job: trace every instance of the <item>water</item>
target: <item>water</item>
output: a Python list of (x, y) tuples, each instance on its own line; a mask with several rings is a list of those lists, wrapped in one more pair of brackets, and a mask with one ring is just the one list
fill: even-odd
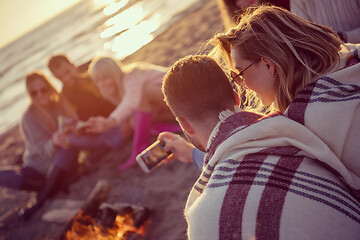
[(207, 0), (122, 0), (118, 1), (112, 0), (84, 0), (73, 7), (52, 19), (23, 37), (0, 49), (0, 106), (0, 134), (18, 122), (29, 102), (26, 94), (24, 80), (27, 73), (35, 69), (39, 69), (49, 76), (57, 89), (61, 89), (61, 83), (54, 78), (46, 67), (47, 61), (51, 55), (58, 53), (65, 53), (71, 61), (78, 65), (88, 61), (97, 54), (111, 54), (120, 59), (124, 58), (151, 41), (173, 23), (179, 20), (186, 12), (201, 6)]

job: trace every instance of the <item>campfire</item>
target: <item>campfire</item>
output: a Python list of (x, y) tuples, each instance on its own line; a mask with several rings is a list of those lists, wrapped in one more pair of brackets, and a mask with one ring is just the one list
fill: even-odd
[(146, 230), (146, 228), (150, 222), (149, 217), (149, 210), (143, 207), (126, 205), (105, 205), (105, 207), (100, 207), (107, 197), (110, 190), (110, 185), (105, 181), (101, 180), (97, 184), (89, 196), (85, 203), (77, 213), (68, 223), (65, 228), (61, 237), (62, 240), (80, 240), (84, 239), (89, 240), (93, 239), (100, 240), (110, 239), (123, 240), (140, 240), (144, 238)]

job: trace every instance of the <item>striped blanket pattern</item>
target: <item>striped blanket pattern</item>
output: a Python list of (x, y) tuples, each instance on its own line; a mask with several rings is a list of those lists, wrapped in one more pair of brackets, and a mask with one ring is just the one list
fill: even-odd
[[(326, 144), (304, 126), (281, 115), (274, 115), (258, 119), (254, 124), (253, 121), (259, 116), (246, 112), (233, 113), (221, 121), (215, 130), (209, 142), (204, 169), (200, 177), (193, 187), (186, 204), (185, 213), (188, 223), (188, 239), (204, 240), (219, 239), (360, 239), (360, 204), (353, 195), (349, 186), (343, 179), (352, 180), (352, 176)], [(244, 119), (250, 120), (250, 124), (238, 125)], [(340, 166), (340, 171), (336, 171), (330, 166)]]
[(358, 109), (360, 97), (360, 72), (359, 53), (360, 45), (349, 45), (342, 53), (341, 70), (316, 80), (304, 88), (289, 107), (285, 115), (277, 114), (263, 117), (254, 113), (241, 111), (226, 111), (220, 114), (220, 121), (213, 131), (208, 143), (203, 171), (190, 193), (185, 209), (185, 214), (188, 224), (188, 236), (190, 240), (236, 239), (360, 239), (360, 142), (358, 138), (360, 134), (360, 113)]
[(360, 64), (357, 64), (319, 79), (306, 86), (297, 96), (289, 107), (285, 114), (290, 118), (305, 126), (327, 143), (330, 148), (345, 165), (349, 169), (360, 177), (360, 141), (358, 140), (360, 135)]

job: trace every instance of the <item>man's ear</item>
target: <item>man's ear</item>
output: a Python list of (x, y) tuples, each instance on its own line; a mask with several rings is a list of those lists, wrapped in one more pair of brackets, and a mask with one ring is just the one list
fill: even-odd
[(276, 71), (275, 64), (267, 58), (265, 57), (261, 57), (261, 62), (265, 65), (267, 72), (268, 70), (271, 75), (275, 75)]
[(185, 118), (181, 117), (177, 117), (177, 120), (182, 128), (187, 134), (192, 135), (194, 134), (194, 129), (192, 124)]

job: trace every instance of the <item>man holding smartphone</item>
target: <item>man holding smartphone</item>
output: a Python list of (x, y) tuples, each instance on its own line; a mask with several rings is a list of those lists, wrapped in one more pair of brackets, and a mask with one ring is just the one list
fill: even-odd
[(230, 81), (216, 62), (207, 56), (190, 56), (177, 61), (170, 69), (164, 78), (163, 89), (165, 100), (181, 126), (185, 135), (196, 147), (205, 152), (205, 159), (202, 173), (190, 193), (185, 209), (185, 214), (188, 224), (188, 235), (189, 239), (308, 239), (360, 239), (360, 205), (352, 190), (358, 190), (360, 186), (354, 181), (353, 176), (325, 144), (306, 127), (279, 114), (268, 116), (242, 110), (237, 107)]

